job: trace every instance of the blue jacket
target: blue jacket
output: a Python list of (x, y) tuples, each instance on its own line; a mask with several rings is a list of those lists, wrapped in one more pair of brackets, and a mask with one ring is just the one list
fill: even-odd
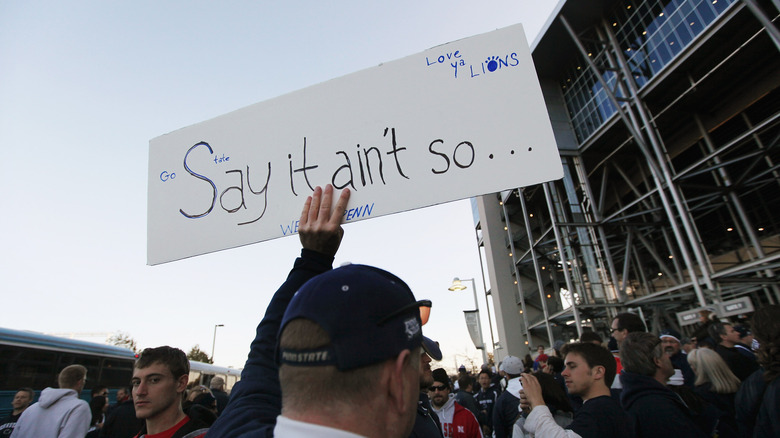
[(281, 390), (278, 374), (275, 352), (281, 322), (286, 309), (295, 292), (308, 280), (332, 268), (333, 258), (304, 248), (286, 280), (276, 292), (268, 306), (264, 317), (257, 328), (256, 337), (251, 345), (249, 355), (241, 376), (241, 380), (233, 386), (229, 403), (221, 415), (209, 430), (207, 437), (272, 437), (277, 416), (281, 414)]
[(707, 437), (704, 431), (697, 426), (688, 407), (679, 396), (651, 377), (629, 372), (624, 369), (620, 376), (623, 389), (621, 393), (621, 404), (632, 420), (635, 436), (648, 438), (669, 437)]
[(493, 408), (492, 417), (492, 423), (495, 438), (505, 438), (512, 437), (514, 425), (520, 413), (518, 409), (520, 400), (508, 391), (504, 391), (497, 399)]

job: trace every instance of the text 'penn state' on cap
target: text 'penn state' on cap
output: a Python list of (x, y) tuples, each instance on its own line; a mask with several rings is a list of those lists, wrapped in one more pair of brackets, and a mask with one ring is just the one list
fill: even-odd
[(384, 270), (367, 265), (349, 264), (319, 275), (306, 282), (293, 297), (284, 315), (280, 329), (280, 336), (289, 322), (300, 317), (315, 322), (327, 332), (331, 341), (329, 345), (307, 350), (282, 349), (277, 345), (278, 359), (281, 363), (294, 366), (335, 365), (339, 370), (344, 371), (381, 362), (395, 357), (405, 349), (412, 350), (421, 346), (423, 340), (419, 306), (431, 307), (431, 302), (427, 300), (417, 301), (409, 287), (398, 277)]

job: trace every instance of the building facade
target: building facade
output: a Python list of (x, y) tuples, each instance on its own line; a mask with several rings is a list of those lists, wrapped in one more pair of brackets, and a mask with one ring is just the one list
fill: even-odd
[(668, 327), (686, 331), (676, 314), (747, 297), (754, 306), (780, 302), (780, 89), (780, 3), (776, 0), (597, 0), (587, 1), (561, 1), (531, 48), (564, 168), (564, 179), (473, 199), (477, 238), (489, 282), (499, 343), (496, 357), (525, 354), (530, 348), (578, 338), (584, 328), (607, 336), (611, 317), (626, 309), (640, 313), (653, 331)]

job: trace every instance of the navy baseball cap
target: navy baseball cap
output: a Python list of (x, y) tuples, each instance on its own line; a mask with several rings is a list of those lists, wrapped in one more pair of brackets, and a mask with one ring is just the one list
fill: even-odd
[(280, 336), (289, 321), (300, 318), (310, 320), (322, 327), (329, 335), (331, 343), (323, 347), (306, 350), (283, 349), (277, 344), (277, 357), (280, 363), (295, 366), (333, 365), (343, 371), (378, 363), (395, 357), (405, 349), (412, 350), (422, 345), (423, 341), (420, 307), (431, 307), (431, 302), (427, 300), (417, 301), (407, 284), (391, 273), (371, 266), (351, 264), (321, 274), (311, 279), (296, 292), (285, 313), (280, 328)]

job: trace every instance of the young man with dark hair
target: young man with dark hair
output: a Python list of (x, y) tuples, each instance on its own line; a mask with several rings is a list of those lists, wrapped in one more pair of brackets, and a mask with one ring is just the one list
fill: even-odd
[(134, 367), (132, 381), (132, 394), (137, 418), (145, 421), (145, 425), (136, 437), (142, 438), (148, 435), (164, 434), (165, 437), (176, 438), (199, 438), (205, 435), (207, 428), (193, 420), (183, 412), (182, 401), (189, 378), (189, 362), (183, 350), (167, 346), (143, 349)]
[(697, 437), (708, 436), (696, 423), (692, 413), (679, 396), (666, 387), (665, 382), (675, 373), (669, 356), (665, 352), (660, 338), (650, 333), (628, 333), (623, 342), (620, 355), (624, 370), (620, 377), (623, 385), (621, 396), (621, 404), (634, 421), (636, 435), (643, 437), (670, 437), (674, 436)]
[(474, 396), (475, 400), (479, 403), (481, 412), (480, 418), (485, 418), (485, 421), (482, 426), (483, 435), (488, 436), (492, 435), (492, 431), (493, 427), (492, 418), (494, 406), (498, 397), (498, 392), (492, 385), (492, 374), (488, 369), (484, 369), (479, 373), (477, 381), (480, 387), (478, 392)]
[(714, 349), (723, 359), (734, 374), (742, 381), (746, 379), (753, 373), (759, 369), (757, 361), (742, 354), (736, 349), (736, 345), (741, 341), (740, 334), (728, 323), (716, 322), (709, 326), (709, 330), (710, 336), (718, 343)]
[(90, 408), (86, 401), (80, 399), (79, 396), (84, 388), (87, 377), (87, 370), (83, 365), (74, 364), (64, 368), (58, 376), (59, 388), (47, 388), (42, 391), (38, 402), (24, 411), (15, 426), (12, 437), (34, 437), (38, 438), (61, 437), (81, 438), (85, 436), (89, 427), (92, 417)]
[(623, 437), (627, 438), (632, 436), (628, 416), (611, 396), (609, 388), (615, 376), (616, 365), (612, 354), (604, 348), (590, 343), (575, 343), (565, 345), (561, 350), (566, 366), (562, 374), (570, 395), (582, 397), (583, 401), (582, 407), (576, 411), (572, 422), (565, 429), (556, 423), (542, 396), (542, 390), (535, 376), (528, 374), (522, 375), (523, 391), (520, 405), (525, 411), (531, 409), (523, 427), (528, 431), (538, 437), (552, 436), (606, 437)]

